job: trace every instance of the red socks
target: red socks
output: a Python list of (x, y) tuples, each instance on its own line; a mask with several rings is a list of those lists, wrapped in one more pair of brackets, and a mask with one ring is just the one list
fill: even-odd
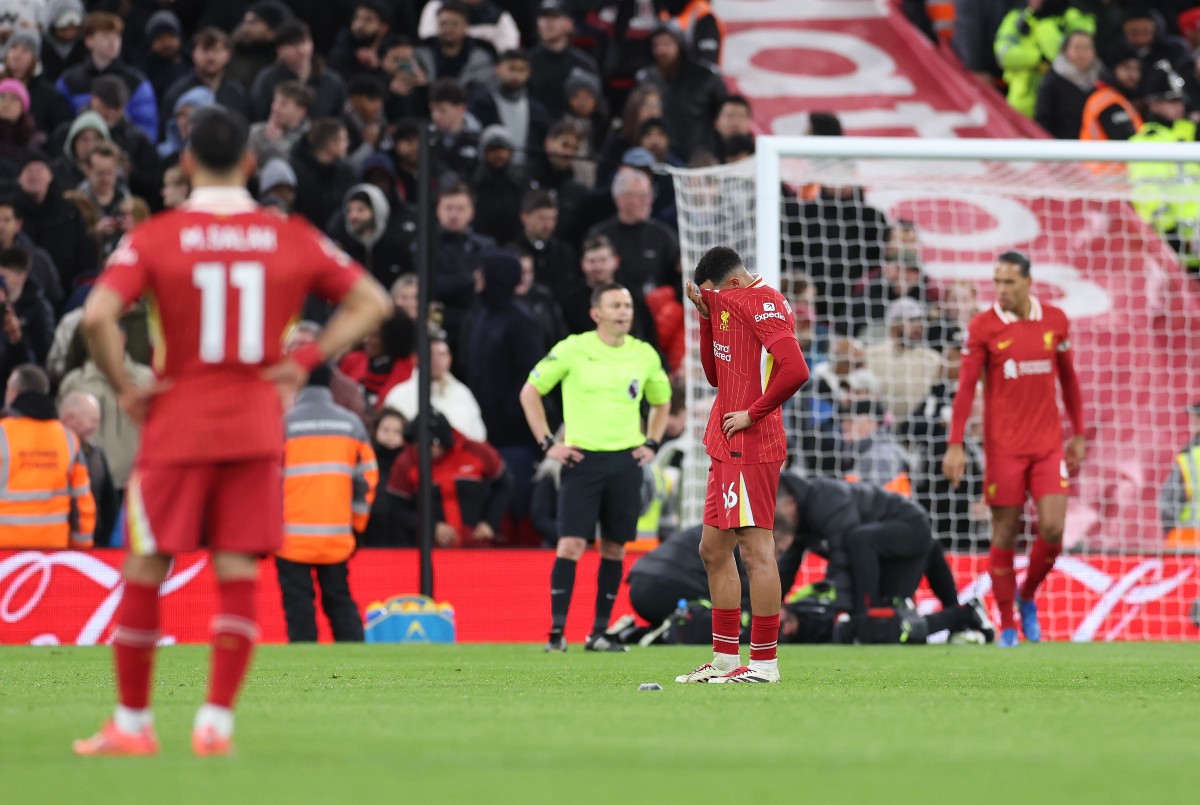
[(113, 635), (114, 660), (119, 701), (122, 706), (137, 710), (146, 709), (149, 705), (155, 647), (159, 634), (159, 585), (145, 585), (126, 581), (117, 613), (117, 625)]
[(1015, 596), (1014, 549), (1004, 549), (992, 546), (990, 550), (989, 572), (992, 582), (992, 590), (1000, 615), (1000, 630), (1015, 628), (1014, 604)]
[(251, 580), (219, 581), (220, 612), (212, 621), (212, 654), (209, 692), (206, 703), (231, 709), (244, 679), (258, 635), (255, 600), (257, 581)]
[(738, 655), (740, 651), (739, 643), (741, 623), (741, 609), (721, 609), (713, 608), (712, 613), (712, 622), (713, 644), (714, 653), (732, 655)]
[(777, 659), (777, 646), (779, 630), (779, 613), (771, 616), (752, 616), (751, 630), (750, 661), (769, 661)]
[(1019, 594), (1022, 599), (1031, 600), (1035, 597), (1038, 588), (1053, 567), (1056, 560), (1062, 549), (1062, 543), (1050, 544), (1039, 535), (1031, 548), (1026, 576), (1021, 586)]

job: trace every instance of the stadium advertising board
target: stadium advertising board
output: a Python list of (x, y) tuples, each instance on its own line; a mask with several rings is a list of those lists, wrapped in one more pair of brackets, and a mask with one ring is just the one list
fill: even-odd
[[(1041, 620), (1048, 640), (1197, 640), (1200, 632), (1193, 622), (1193, 608), (1200, 593), (1196, 559), (1147, 556), (1064, 557), (1048, 581), (1047, 597), (1064, 606), (1047, 608)], [(110, 642), (119, 595), (121, 551), (101, 550), (89, 552), (0, 551), (0, 644), (89, 645)], [(461, 642), (542, 642), (547, 612), (545, 580), (552, 554), (536, 550), (477, 551), (451, 550), (435, 552), (436, 600), (453, 604)], [(206, 643), (217, 602), (215, 583), (207, 557), (197, 554), (181, 558), (163, 587), (163, 643)], [(416, 550), (380, 550), (362, 551), (351, 560), (351, 587), (361, 608), (416, 588), (419, 561)], [(264, 642), (285, 642), (285, 628), (273, 563), (264, 562), (258, 604)], [(986, 595), (989, 589), (985, 555), (952, 555), (949, 560), (963, 595)], [(575, 595), (582, 602), (594, 601), (595, 551), (583, 558)], [(579, 640), (589, 628), (590, 606), (579, 606), (568, 626), (568, 634)], [(822, 578), (823, 561), (809, 557), (796, 583), (805, 584)], [(624, 586), (614, 611), (618, 615), (631, 611)], [(322, 640), (328, 640), (328, 629), (321, 623)]]

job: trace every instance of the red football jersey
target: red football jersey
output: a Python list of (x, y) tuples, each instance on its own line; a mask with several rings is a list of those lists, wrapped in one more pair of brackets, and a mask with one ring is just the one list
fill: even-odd
[(786, 441), (781, 412), (778, 407), (748, 428), (727, 440), (721, 428), (724, 413), (748, 409), (762, 394), (771, 376), (774, 358), (767, 351), (778, 341), (786, 337), (795, 338), (794, 318), (789, 303), (779, 291), (764, 284), (760, 276), (746, 288), (702, 291), (712, 324), (713, 340), (712, 346), (717, 370), (717, 393), (704, 437), (704, 443), (709, 456), (727, 463), (748, 464), (783, 461), (786, 457)]
[(97, 283), (115, 291), (129, 304), (144, 296), (148, 303), (156, 375), (171, 385), (151, 401), (138, 459), (155, 462), (210, 462), (282, 456), (284, 437), (282, 404), (275, 386), (262, 378), (263, 368), (280, 361), (285, 334), (310, 292), (331, 302), (340, 301), (364, 270), (298, 216), (285, 220), (261, 210), (241, 188), (196, 188), (189, 202), (177, 210), (157, 215), (131, 231), (113, 253)]
[(1031, 297), (1029, 318), (1023, 320), (995, 306), (974, 316), (969, 325), (968, 344), (963, 348), (958, 397), (951, 426), (950, 443), (961, 443), (977, 379), (983, 374), (985, 384), (984, 445), (988, 453), (1015, 455), (1037, 454), (1061, 447), (1063, 439), (1057, 387), (1061, 367), (1070, 363), (1069, 321), (1062, 310)]

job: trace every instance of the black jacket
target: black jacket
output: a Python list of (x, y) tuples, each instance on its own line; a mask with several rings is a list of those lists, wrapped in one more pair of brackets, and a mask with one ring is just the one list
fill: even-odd
[[(670, 584), (679, 591), (677, 597), (692, 600), (709, 598), (709, 585), (707, 572), (699, 553), (703, 526), (696, 526), (676, 533), (663, 542), (659, 546), (636, 561), (629, 571), (630, 581), (636, 576), (654, 580), (658, 583)], [(747, 595), (749, 587), (748, 577), (739, 552), (735, 549), (734, 557), (742, 583), (743, 596)]]
[(52, 307), (33, 280), (27, 279), (20, 298), (13, 302), (14, 313), (20, 322), (21, 340), (17, 342), (10, 342), (6, 334), (0, 329), (0, 377), (6, 378), (16, 366), (25, 363), (34, 363), (43, 367), (52, 343), (56, 321)]
[(543, 152), (539, 141), (538, 150), (531, 153), (525, 167), (526, 176), (531, 188), (545, 190), (554, 194), (557, 200), (559, 209), (559, 220), (563, 221), (572, 216), (581, 201), (588, 195), (588, 191), (576, 178), (572, 169), (559, 170), (553, 166)]
[(518, 245), (529, 251), (533, 258), (535, 280), (549, 289), (561, 300), (567, 294), (581, 287), (584, 283), (578, 260), (574, 251), (567, 243), (553, 236), (547, 240), (531, 240), (522, 232), (516, 241)]
[(329, 236), (351, 257), (364, 266), (386, 289), (399, 277), (414, 270), (412, 245), (416, 232), (416, 225), (403, 215), (394, 215), (382, 192), (372, 185), (359, 184), (348, 190), (347, 196), (361, 190), (369, 195), (378, 230), (370, 236), (363, 237), (349, 231), (343, 213), (337, 216), (328, 231)]
[[(314, 92), (314, 99), (309, 111), (310, 118), (335, 117), (341, 115), (346, 99), (346, 88), (340, 77), (334, 72), (327, 70), (314, 70), (306, 84)], [(253, 121), (265, 120), (269, 115), (275, 89), (281, 83), (298, 80), (298, 75), (282, 64), (276, 63), (260, 72), (254, 81), (250, 94)]]
[(334, 215), (340, 211), (345, 194), (354, 183), (354, 172), (344, 160), (338, 160), (328, 163), (318, 161), (306, 137), (296, 142), (291, 153), (290, 162), (297, 176), (296, 198), (293, 211), (306, 217), (314, 226), (324, 231)]
[(680, 46), (680, 64), (673, 75), (666, 76), (654, 65), (638, 73), (639, 83), (647, 82), (659, 88), (663, 98), (663, 116), (669, 128), (672, 150), (687, 162), (699, 149), (714, 153), (716, 136), (713, 124), (722, 103), (727, 96), (725, 85), (719, 74), (710, 66), (693, 60), (683, 39), (677, 36)]
[(1045, 73), (1038, 89), (1034, 119), (1040, 125), (1052, 136), (1058, 139), (1079, 139), (1084, 106), (1095, 86), (1085, 91), (1053, 69)]
[(435, 257), (430, 297), (443, 305), (444, 320), (443, 325), (456, 358), (459, 352), (458, 338), (468, 311), (475, 302), (474, 271), (478, 266), (484, 252), (496, 244), (489, 238), (470, 231), (460, 233), (440, 231), (434, 241)]
[(840, 590), (851, 590), (849, 557), (844, 536), (857, 526), (907, 517), (927, 518), (927, 514), (916, 504), (902, 496), (874, 486), (821, 477), (802, 478), (787, 472), (781, 474), (780, 485), (797, 503), (797, 520), (795, 540), (779, 561), (781, 583), (784, 590), (791, 589), (807, 549), (828, 560), (827, 578)]
[[(546, 134), (553, 120), (546, 108), (541, 102), (527, 94), (527, 126), (526, 143), (515, 143), (516, 148), (525, 152), (530, 157), (542, 149)], [(499, 89), (476, 93), (469, 103), (469, 110), (483, 128), (493, 125), (503, 125), (496, 97)]]
[[(250, 108), (246, 89), (239, 81), (226, 74), (214, 93), (216, 104), (241, 113), (250, 120)], [(167, 121), (173, 116), (175, 105), (180, 97), (188, 91), (198, 86), (202, 86), (202, 81), (193, 69), (172, 83), (162, 96), (160, 103), (160, 120)]]
[(478, 400), (487, 430), (488, 442), (495, 447), (533, 446), (534, 442), (519, 399), (519, 393), (531, 370), (547, 349), (537, 322), (525, 306), (514, 298), (514, 290), (520, 279), (520, 267), (516, 260), (488, 260), (482, 262), (486, 286), (479, 295), (480, 303), (464, 326), (461, 352), (466, 364), (463, 380)]
[(470, 184), (476, 195), (475, 215), (473, 225), (476, 231), (493, 239), (500, 244), (512, 243), (520, 237), (522, 229), (520, 218), (521, 200), (527, 188), (523, 179), (511, 166), (499, 170), (485, 162), (481, 162)]
[(565, 96), (565, 82), (572, 70), (578, 67), (594, 75), (599, 75), (599, 70), (595, 60), (586, 52), (570, 45), (562, 53), (555, 53), (540, 43), (529, 51), (531, 73), (528, 85), (530, 95), (538, 100), (546, 109), (552, 120), (560, 119), (566, 111), (568, 100)]
[(57, 89), (52, 81), (44, 73), (30, 78), (27, 87), (30, 98), (30, 112), (37, 124), (39, 130), (46, 133), (53, 132), (58, 126), (69, 123), (73, 118), (69, 102)]
[(663, 224), (653, 219), (634, 224), (625, 224), (615, 217), (594, 227), (588, 235), (604, 235), (610, 240), (621, 261), (616, 276), (616, 281), (628, 288), (636, 300), (644, 299), (647, 286), (655, 287), (677, 281), (680, 256), (679, 244), (674, 234)]
[(96, 269), (96, 248), (77, 206), (63, 198), (61, 189), (56, 181), (51, 183), (46, 196), (40, 204), (24, 192), (17, 193), (16, 202), (24, 218), (23, 232), (48, 252), (57, 270), (65, 295), (69, 297), (79, 278), (88, 275)]

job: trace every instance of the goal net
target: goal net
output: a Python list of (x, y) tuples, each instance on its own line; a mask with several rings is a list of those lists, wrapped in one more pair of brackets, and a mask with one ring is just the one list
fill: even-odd
[[(812, 380), (783, 410), (790, 444), (789, 471), (875, 483), (907, 494), (929, 511), (935, 534), (947, 548), (964, 597), (990, 591), (985, 562), (991, 524), (983, 498), (982, 389), (967, 434), (968, 477), (955, 490), (940, 471), (967, 321), (993, 303), (993, 261), (1006, 250), (1020, 250), (1032, 259), (1033, 294), (1067, 312), (1085, 409), (1087, 458), (1070, 484), (1064, 554), (1043, 590), (1043, 625), (1051, 639), (1197, 639), (1197, 530), (1185, 528), (1189, 501), (1163, 493), (1177, 456), (1190, 442), (1188, 405), (1200, 399), (1200, 258), (1200, 191), (1185, 160), (1200, 161), (1200, 147), (1037, 141), (762, 137), (756, 157), (730, 166), (674, 172), (685, 279), (705, 250), (720, 243), (739, 249), (748, 267), (785, 292), (796, 312), (798, 337), (812, 369)], [(681, 509), (683, 524), (701, 521), (707, 463), (700, 440), (713, 400), (697, 355), (697, 321), (689, 315), (686, 373), (689, 425)], [(1030, 503), (1017, 564), (1037, 523)]]

